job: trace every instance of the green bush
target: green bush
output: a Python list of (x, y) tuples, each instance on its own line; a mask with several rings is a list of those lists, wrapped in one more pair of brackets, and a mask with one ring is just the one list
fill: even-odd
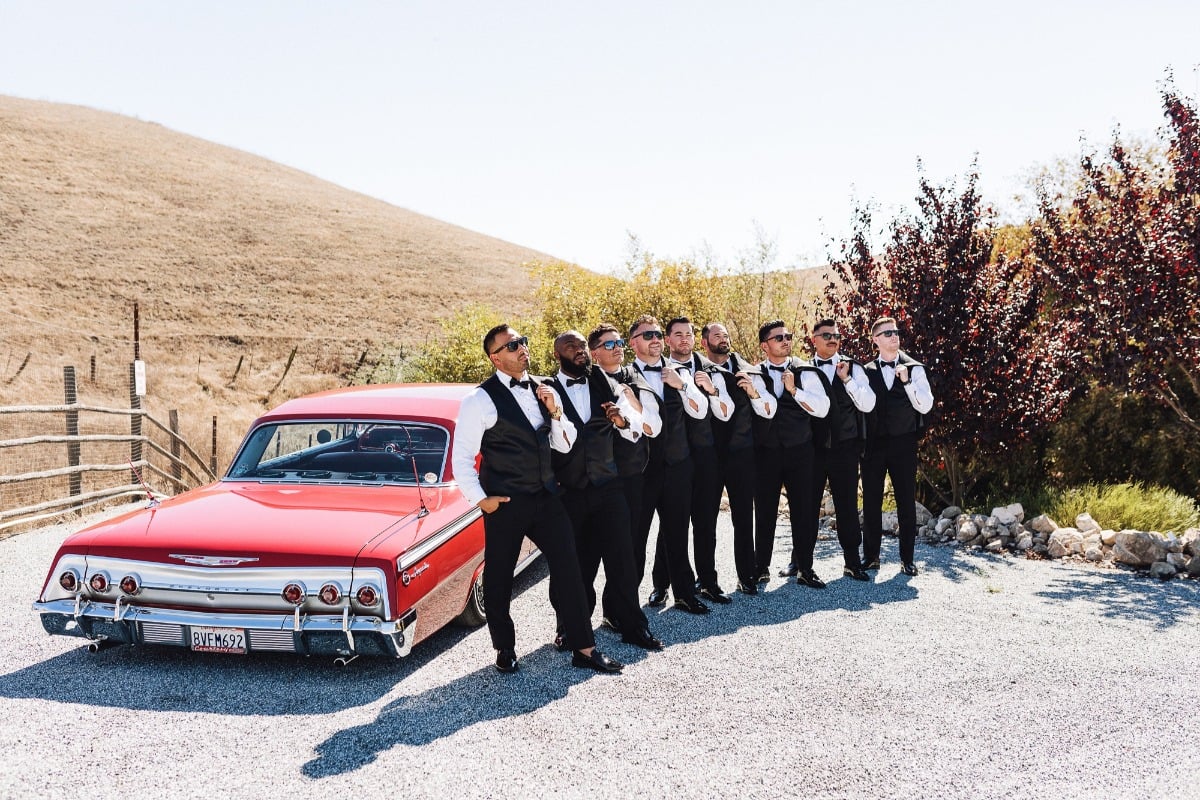
[(1026, 507), (1027, 519), (1031, 513), (1046, 513), (1060, 525), (1073, 525), (1077, 515), (1087, 511), (1104, 529), (1127, 529), (1181, 532), (1200, 523), (1200, 510), (1194, 500), (1168, 488), (1151, 486), (1135, 483), (1116, 484), (1090, 484), (1068, 489), (1047, 491), (1037, 506)]

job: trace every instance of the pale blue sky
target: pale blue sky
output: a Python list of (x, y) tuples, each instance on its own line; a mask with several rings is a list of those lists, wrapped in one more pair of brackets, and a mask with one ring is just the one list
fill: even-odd
[(985, 196), (1003, 209), (1037, 166), (1079, 153), (1081, 135), (1103, 148), (1117, 122), (1126, 133), (1148, 137), (1162, 122), (1158, 83), (1172, 66), (1179, 90), (1194, 95), (1200, 58), (1200, 2), (1155, 2), (800, 2), (386, 2), (55, 2), (51, 0), (0, 0), (0, 94), (72, 103), (118, 112), (261, 155), (406, 208), (603, 270), (623, 262), (629, 231), (660, 257), (684, 257), (705, 246), (726, 265), (753, 244), (755, 222), (779, 244), (780, 266), (823, 260), (828, 237), (845, 235), (854, 198), (873, 200), (889, 214), (916, 194), (918, 156), (935, 181), (961, 176), (977, 152)]

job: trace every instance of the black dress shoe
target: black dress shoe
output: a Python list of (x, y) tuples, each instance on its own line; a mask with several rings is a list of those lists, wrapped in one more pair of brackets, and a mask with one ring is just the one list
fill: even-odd
[(674, 603), (674, 608), (683, 610), (693, 614), (701, 615), (710, 613), (710, 608), (702, 602), (693, 596), (685, 598), (677, 598)]
[(756, 579), (756, 583), (762, 584), (769, 583), (770, 579), (769, 571), (763, 571)]
[(916, 576), (918, 573), (918, 569), (913, 562), (903, 562), (901, 569), (901, 571), (904, 575), (911, 576)]
[(585, 654), (578, 650), (574, 651), (572, 658), (572, 665), (581, 668), (588, 668), (600, 673), (618, 673), (624, 668), (624, 664), (608, 657), (597, 649), (593, 649), (590, 654)]
[(826, 584), (818, 577), (814, 571), (807, 570), (798, 574), (796, 580), (797, 584), (801, 584), (816, 589), (821, 589), (826, 588)]
[(843, 576), (852, 578), (859, 581), (870, 581), (870, 575), (861, 567), (855, 567), (845, 566), (843, 569)]
[(790, 577), (795, 577), (798, 573), (798, 566), (794, 563), (789, 563), (785, 568), (779, 571), (778, 575), (785, 578)]
[(630, 631), (622, 634), (622, 641), (628, 643), (641, 647), (647, 650), (656, 651), (662, 650), (664, 646), (662, 642), (650, 632), (648, 628), (644, 628), (634, 631)]
[(665, 606), (667, 597), (667, 589), (654, 588), (648, 598), (647, 604), (651, 607), (661, 607)]
[(863, 568), (866, 570), (873, 570), (878, 571), (880, 568), (880, 561), (877, 559), (864, 563)]
[(566, 644), (562, 634), (557, 634), (553, 641), (553, 646), (557, 652), (565, 652), (570, 649)]
[(700, 596), (715, 603), (724, 605), (732, 603), (732, 599), (718, 586), (714, 585), (710, 586), (702, 587), (699, 592)]
[(498, 651), (495, 666), (497, 670), (503, 673), (513, 673), (519, 670), (519, 666), (517, 658), (513, 649), (503, 649)]
[(601, 626), (618, 633), (621, 631), (621, 625), (614, 619), (607, 616), (602, 617)]
[(747, 582), (739, 581), (737, 585), (737, 591), (747, 595), (756, 595), (760, 593), (755, 582)]

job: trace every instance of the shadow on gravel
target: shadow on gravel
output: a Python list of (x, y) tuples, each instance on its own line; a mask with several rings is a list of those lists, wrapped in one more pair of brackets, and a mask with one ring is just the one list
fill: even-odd
[(1036, 595), (1050, 600), (1064, 602), (1089, 601), (1100, 607), (1103, 616), (1115, 619), (1148, 623), (1163, 629), (1185, 622), (1195, 622), (1200, 608), (1200, 581), (1179, 579), (1164, 582), (1133, 572), (1060, 566), (1051, 584)]
[[(394, 689), (399, 682), (464, 640), (473, 630), (450, 625), (416, 646), (406, 659), (359, 658), (343, 669), (335, 666), (331, 657), (310, 657), (282, 654), (221, 655), (190, 652), (182, 648), (163, 646), (121, 646), (90, 655), (84, 645), (53, 658), (0, 677), (0, 697), (140, 710), (249, 715), (298, 715), (325, 714), (373, 703)], [(547, 574), (541, 559), (517, 577), (513, 591), (520, 593), (539, 583)]]

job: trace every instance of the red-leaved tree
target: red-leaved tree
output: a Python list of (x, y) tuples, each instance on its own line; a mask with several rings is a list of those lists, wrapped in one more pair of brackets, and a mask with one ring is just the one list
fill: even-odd
[(1006, 451), (1058, 419), (1069, 396), (1060, 341), (1040, 318), (1041, 291), (1025, 258), (993, 257), (996, 228), (992, 211), (982, 205), (977, 189), (978, 173), (973, 167), (961, 192), (952, 185), (936, 186), (921, 177), (915, 212), (890, 222), (881, 253), (873, 250), (870, 212), (857, 209), (852, 237), (842, 244), (825, 291), (825, 301), (850, 338), (845, 349), (859, 358), (871, 358), (869, 331), (874, 318), (896, 316), (902, 331), (902, 349), (926, 365), (936, 402), (923, 443), (922, 475), (941, 500), (963, 506), (974, 485)]
[(1184, 99), (1168, 84), (1161, 95), (1167, 123), (1159, 132), (1166, 147), (1166, 162), (1159, 163), (1131, 151), (1116, 136), (1105, 158), (1090, 153), (1081, 159), (1081, 181), (1070, 200), (1044, 187), (1040, 193), (1041, 218), (1033, 227), (1034, 250), (1041, 264), (1051, 313), (1074, 353), (1073, 367), (1082, 377), (1117, 389), (1147, 394), (1169, 407), (1194, 436), (1200, 436), (1200, 273), (1197, 258), (1200, 247), (1200, 130), (1195, 102)]

